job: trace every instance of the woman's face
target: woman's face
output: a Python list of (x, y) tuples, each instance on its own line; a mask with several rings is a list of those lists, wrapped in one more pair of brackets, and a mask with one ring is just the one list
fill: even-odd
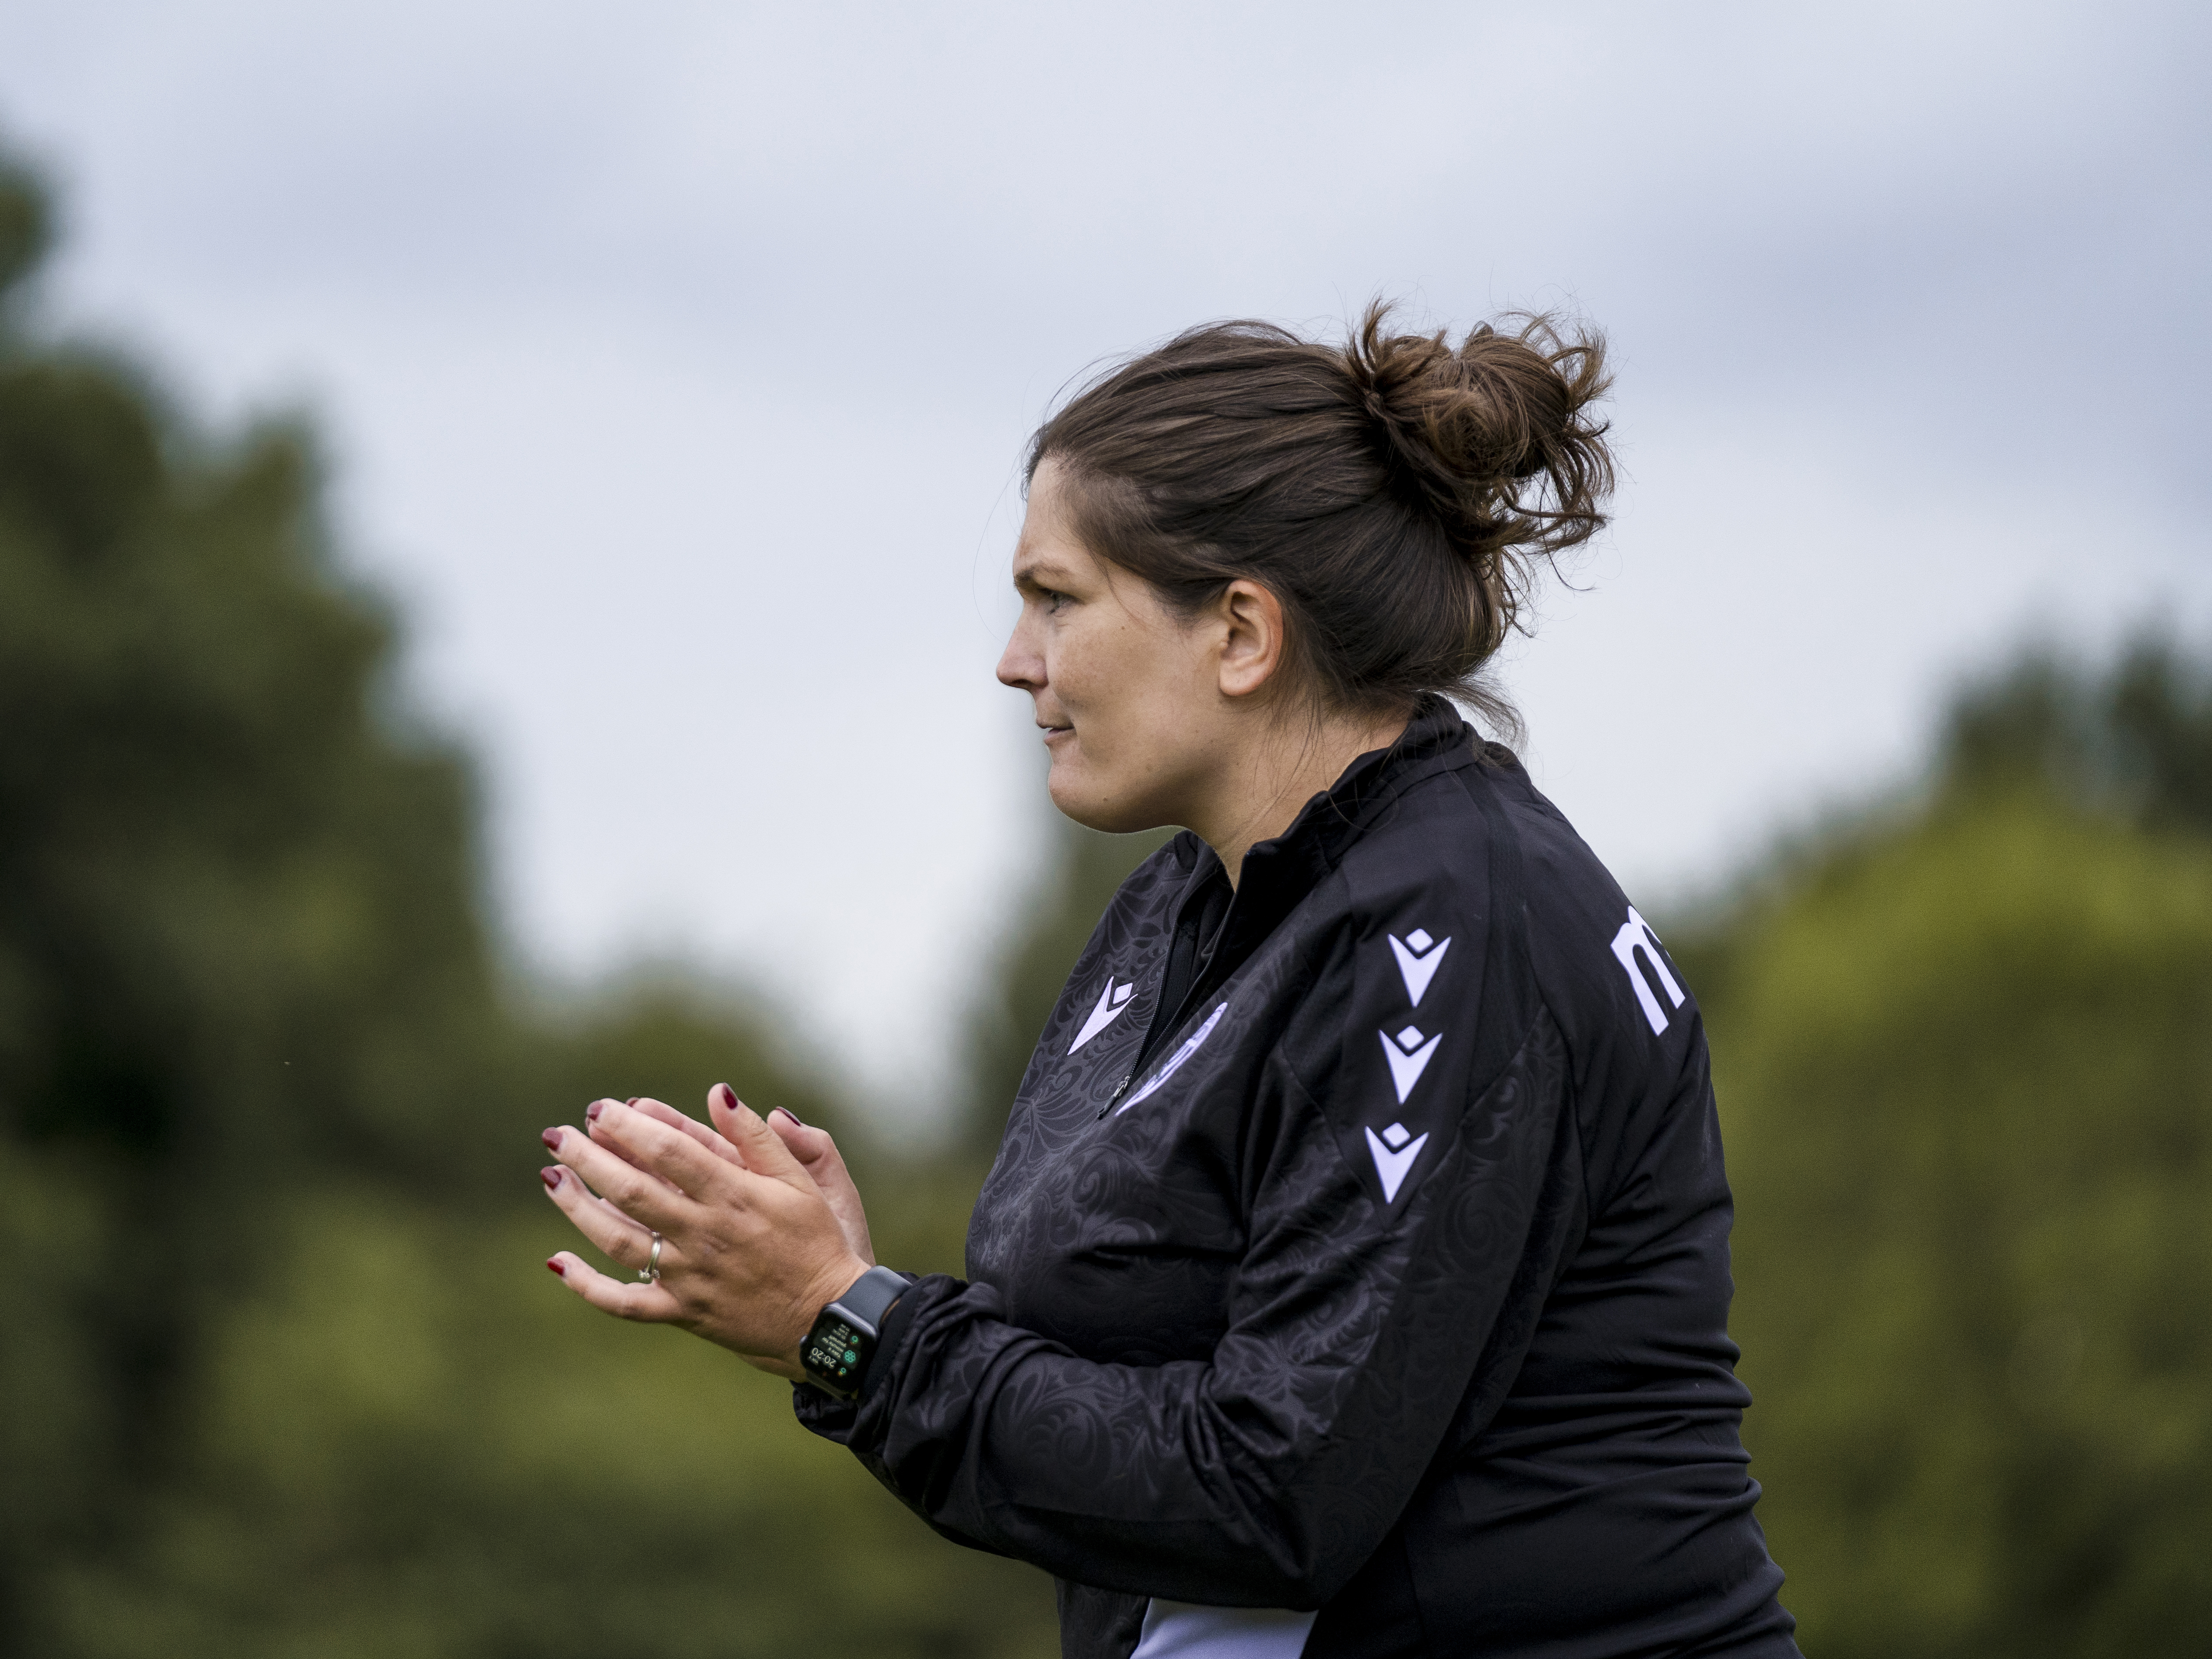
[(1066, 511), (1065, 481), (1055, 462), (1047, 459), (1032, 478), (1025, 522), (1013, 556), (1013, 579), (1023, 608), (996, 673), (1002, 684), (1028, 691), (1051, 759), (1049, 789), (1055, 805), (1079, 823), (1119, 833), (1191, 821), (1197, 801), (1231, 740), (1232, 714), (1220, 689), (1218, 629), (1202, 617), (1188, 623), (1173, 613), (1148, 583), (1096, 557), (1077, 539)]

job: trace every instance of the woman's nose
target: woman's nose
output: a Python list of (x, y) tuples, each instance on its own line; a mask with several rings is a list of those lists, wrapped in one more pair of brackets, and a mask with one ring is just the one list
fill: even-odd
[(1035, 650), (1024, 638), (1024, 629), (1017, 624), (997, 665), (996, 677), (1000, 683), (1008, 687), (1033, 692), (1042, 688), (1045, 682), (1044, 665), (1041, 653)]

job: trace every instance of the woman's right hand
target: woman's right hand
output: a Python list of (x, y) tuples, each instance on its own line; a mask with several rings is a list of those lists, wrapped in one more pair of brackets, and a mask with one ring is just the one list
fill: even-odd
[[(837, 1220), (848, 1249), (868, 1266), (876, 1266), (862, 1200), (831, 1135), (824, 1130), (804, 1124), (785, 1107), (773, 1109), (764, 1120), (808, 1174)], [(734, 1109), (738, 1098), (726, 1084), (709, 1088), (707, 1097), (712, 1128), (656, 1100), (640, 1097), (627, 1103), (633, 1108), (686, 1133), (732, 1162), (744, 1164), (735, 1145)]]

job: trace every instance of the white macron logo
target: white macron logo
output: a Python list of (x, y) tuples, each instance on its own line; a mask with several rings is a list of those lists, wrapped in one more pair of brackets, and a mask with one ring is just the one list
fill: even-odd
[(1393, 1203), (1412, 1165), (1430, 1136), (1426, 1133), (1413, 1138), (1401, 1122), (1393, 1122), (1378, 1135), (1373, 1128), (1364, 1129), (1384, 1193), (1386, 1204)]
[(1134, 989), (1134, 981), (1117, 984), (1111, 973), (1097, 1004), (1079, 1030), (1068, 1052), (1072, 1055), (1111, 1024), (1127, 1006)]
[(1680, 1008), (1686, 998), (1661, 956), (1656, 935), (1632, 906), (1627, 909), (1627, 920), (1612, 940), (1611, 949), (1625, 970), (1654, 1035), (1664, 1033), (1670, 1022), (1636, 959), (1639, 952), (1664, 988), (1674, 1007)]
[(1441, 1040), (1441, 1034), (1427, 1036), (1410, 1024), (1395, 1035), (1378, 1031), (1389, 1066), (1399, 1103), (1403, 1103), (1419, 1080)]
[(1407, 992), (1410, 1003), (1417, 1008), (1452, 941), (1449, 937), (1435, 942), (1425, 929), (1416, 928), (1401, 941), (1395, 933), (1387, 937)]

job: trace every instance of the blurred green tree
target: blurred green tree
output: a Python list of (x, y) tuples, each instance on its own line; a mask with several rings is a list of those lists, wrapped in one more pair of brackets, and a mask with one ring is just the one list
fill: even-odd
[(1757, 1404), (1747, 1425), (1768, 1528), (1808, 1650), (1839, 1658), (2199, 1654), (2212, 1619), (2212, 705), (2177, 652), (2146, 644), (2100, 679), (2033, 655), (1960, 698), (1932, 801), (1802, 857), (1686, 957), (1708, 1013), (1738, 1212), (1736, 1333)]
[[(125, 363), (39, 337), (20, 299), (46, 239), (45, 198), (25, 174), (0, 173), (0, 1651), (58, 1659), (192, 1655), (772, 1655), (805, 1645), (831, 1607), (858, 1649), (885, 1656), (1040, 1651), (1049, 1643), (1049, 1592), (1041, 1575), (946, 1547), (790, 1417), (787, 1388), (689, 1338), (621, 1327), (580, 1307), (536, 1261), (575, 1237), (536, 1186), (537, 1129), (605, 1093), (655, 1093), (695, 1112), (711, 1082), (842, 1129), (837, 1106), (738, 1000), (661, 975), (558, 1007), (514, 996), (479, 915), (476, 806), (465, 760), (404, 719), (391, 679), (394, 625), (331, 559), (309, 434), (280, 422), (220, 444), (193, 429)], [(930, 1172), (877, 1193), (879, 1235), (940, 1249), (965, 1195)]]
[[(28, 337), (10, 306), (0, 321), (0, 1143), (22, 1252), (0, 1323), (50, 1339), (9, 1350), (27, 1399), (65, 1402), (49, 1425), (11, 1413), (29, 1466), (57, 1479), (7, 1484), (0, 1563), (0, 1619), (35, 1628), (32, 1589), (54, 1551), (129, 1550), (150, 1493), (173, 1477), (207, 1307), (264, 1263), (268, 1242), (256, 1213), (304, 1167), (355, 1167), (439, 1184), (486, 1168), (494, 1115), (454, 1109), (491, 1094), (499, 1053), (493, 984), (476, 915), (467, 771), (449, 749), (399, 732), (378, 676), (392, 634), (383, 611), (332, 574), (315, 512), (313, 457), (299, 428), (274, 425), (215, 447), (185, 428), (124, 366)], [(45, 209), (30, 179), (0, 176), (0, 275), (20, 283), (42, 247)]]
[(2114, 669), (2100, 675), (2069, 664), (2047, 650), (2034, 650), (1962, 692), (1950, 712), (1941, 769), (1945, 787), (1956, 794), (2033, 783), (2095, 811), (2153, 830), (2178, 830), (2212, 836), (2212, 680), (2169, 640), (2154, 635), (2141, 638), (2123, 652)]
[(765, 1022), (741, 994), (719, 993), (676, 963), (664, 963), (635, 971), (617, 982), (595, 988), (586, 1000), (565, 1010), (539, 1009), (536, 1022), (562, 1035), (543, 1055), (548, 1109), (574, 1122), (591, 1100), (650, 1096), (703, 1120), (707, 1091), (716, 1083), (726, 1083), (763, 1113), (781, 1104), (804, 1121), (846, 1133), (843, 1107), (806, 1074), (805, 1055), (779, 1056)]

